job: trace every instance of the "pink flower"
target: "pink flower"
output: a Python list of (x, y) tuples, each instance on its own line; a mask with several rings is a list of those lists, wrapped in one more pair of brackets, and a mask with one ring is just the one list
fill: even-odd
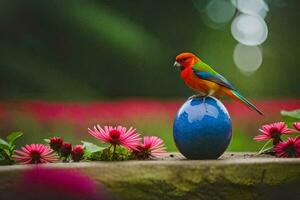
[(42, 144), (29, 144), (31, 145), (26, 145), (19, 150), (15, 150), (15, 155), (14, 153), (13, 157), (16, 161), (21, 163), (24, 164), (36, 164), (43, 163), (54, 162), (58, 160), (56, 155), (54, 153), (53, 155), (53, 150), (46, 146)]
[(115, 127), (109, 126), (104, 126), (104, 129), (97, 125), (96, 127), (95, 125), (93, 130), (89, 128), (89, 133), (93, 136), (105, 142), (110, 143), (114, 145), (121, 145), (129, 149), (135, 150), (140, 141), (140, 134), (137, 133), (135, 128), (130, 127), (127, 131), (126, 127), (119, 126)]
[(278, 122), (276, 123), (268, 124), (261, 127), (263, 128), (258, 130), (262, 133), (262, 134), (255, 137), (254, 139), (257, 141), (259, 141), (273, 139), (273, 144), (277, 144), (280, 140), (281, 142), (281, 135), (284, 134), (288, 134), (292, 133), (292, 130), (288, 128), (286, 124), (283, 122)]
[(278, 157), (296, 157), (296, 158), (300, 157), (300, 137), (296, 137), (298, 138), (288, 138), (287, 141), (280, 142), (274, 147), (275, 155)]
[(294, 128), (298, 131), (300, 132), (300, 122), (297, 122), (293, 123)]
[(78, 162), (83, 158), (84, 152), (84, 147), (81, 145), (76, 145), (72, 150), (71, 154), (72, 158), (72, 159), (74, 162)]
[(157, 156), (159, 156), (165, 153), (166, 153), (164, 145), (163, 140), (155, 136), (145, 136), (142, 144), (141, 142), (137, 147), (137, 150), (133, 151), (133, 155), (138, 159), (144, 159), (153, 158)]
[(9, 189), (11, 194), (12, 192), (11, 198), (4, 198), (8, 199), (37, 200), (37, 199), (44, 200), (65, 200), (69, 199), (76, 200), (105, 200), (112, 199), (106, 191), (104, 187), (101, 183), (96, 183), (92, 178), (81, 172), (77, 170), (63, 169), (46, 168), (37, 166), (24, 171), (22, 175), (18, 181), (10, 187), (5, 187)]

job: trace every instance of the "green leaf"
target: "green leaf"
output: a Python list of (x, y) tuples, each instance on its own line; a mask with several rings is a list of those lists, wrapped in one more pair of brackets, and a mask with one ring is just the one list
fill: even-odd
[(281, 113), (281, 115), (285, 117), (286, 115), (286, 117), (290, 117), (296, 119), (300, 119), (300, 109), (296, 109), (298, 110), (288, 111), (282, 110)]
[(118, 160), (130, 160), (131, 158), (131, 153), (125, 148), (118, 146), (120, 147), (117, 147), (116, 151), (118, 158)]
[(13, 152), (15, 148), (15, 145), (11, 145), (9, 149), (11, 153), (12, 152)]
[(108, 145), (105, 147), (99, 146), (89, 142), (83, 141), (81, 141), (83, 145), (83, 148), (84, 146), (86, 152), (90, 154), (93, 153), (101, 151), (107, 147)]
[(9, 149), (10, 147), (10, 145), (4, 140), (0, 138), (0, 148), (3, 149)]
[(15, 140), (22, 136), (24, 134), (22, 132), (18, 131), (14, 132), (13, 132), (9, 134), (6, 138), (9, 144), (13, 144)]
[(125, 148), (121, 147), (117, 147), (116, 150), (117, 155), (118, 154), (122, 154), (123, 155), (128, 154), (128, 150)]
[(9, 157), (11, 157), (12, 154), (10, 150), (8, 149), (4, 149), (5, 154)]
[(98, 151), (98, 152), (91, 153), (85, 152), (83, 157), (87, 160), (91, 160), (96, 161), (96, 160), (98, 161), (102, 160), (102, 151)]
[(11, 160), (10, 155), (10, 154), (9, 150), (5, 149), (0, 149), (1, 160), (2, 159), (7, 160)]
[(280, 112), (285, 122), (289, 125), (291, 125), (293, 122), (300, 121), (300, 109), (296, 109), (298, 110), (288, 111), (283, 110)]
[(45, 142), (48, 144), (50, 144), (50, 139), (44, 139), (44, 143)]

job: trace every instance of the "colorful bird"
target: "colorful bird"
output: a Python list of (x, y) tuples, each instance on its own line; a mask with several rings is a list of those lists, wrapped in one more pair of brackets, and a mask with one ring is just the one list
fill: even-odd
[(259, 110), (250, 102), (241, 95), (224, 77), (215, 71), (208, 65), (199, 59), (198, 57), (191, 53), (182, 53), (177, 56), (175, 61), (174, 66), (180, 68), (181, 72), (180, 74), (186, 85), (192, 89), (192, 90), (197, 92), (198, 94), (191, 97), (205, 97), (209, 95), (214, 97), (219, 98), (223, 96), (228, 96), (233, 99), (243, 103), (249, 108), (257, 112), (261, 115), (264, 114)]

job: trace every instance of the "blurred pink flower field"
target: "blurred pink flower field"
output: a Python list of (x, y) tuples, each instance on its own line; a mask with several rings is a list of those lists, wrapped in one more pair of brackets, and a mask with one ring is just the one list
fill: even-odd
[[(140, 130), (140, 134), (147, 135), (156, 135), (165, 140), (168, 152), (176, 150), (173, 140), (172, 131), (172, 125), (173, 119), (177, 111), (184, 100), (176, 100), (170, 101), (142, 99), (126, 99), (117, 101), (81, 102), (52, 102), (35, 100), (8, 102), (0, 102), (0, 120), (1, 126), (0, 133), (1, 137), (14, 130), (20, 130), (24, 132), (24, 140), (20, 141), (24, 144), (29, 141), (32, 142), (51, 136), (62, 135), (71, 141), (89, 140), (94, 142), (95, 140), (89, 136), (87, 129), (95, 124), (106, 125), (116, 125), (133, 126)], [(230, 101), (224, 101), (233, 121), (233, 139), (228, 150), (239, 151), (247, 151), (256, 150), (259, 145), (252, 141), (253, 136), (257, 134), (259, 127), (263, 124), (281, 120), (279, 112), (282, 110), (292, 110), (300, 108), (300, 100), (269, 100), (253, 102), (264, 112), (265, 116), (260, 116), (256, 113), (247, 109), (246, 107), (238, 103)]]

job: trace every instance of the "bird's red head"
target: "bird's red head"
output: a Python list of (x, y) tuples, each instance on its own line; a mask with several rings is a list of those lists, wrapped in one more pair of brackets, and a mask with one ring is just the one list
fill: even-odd
[(192, 66), (200, 60), (199, 58), (192, 53), (185, 52), (187, 53), (182, 53), (177, 56), (176, 55), (176, 60), (174, 64), (175, 67), (179, 67), (182, 71), (183, 70), (188, 67), (191, 67)]

